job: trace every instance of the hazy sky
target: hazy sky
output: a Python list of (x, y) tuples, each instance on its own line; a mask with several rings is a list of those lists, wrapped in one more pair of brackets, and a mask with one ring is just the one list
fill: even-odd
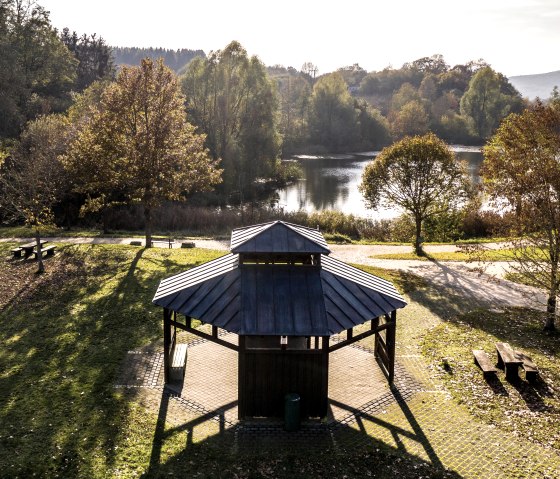
[(387, 66), (399, 67), (405, 62), (440, 52), (451, 65), (482, 58), (507, 76), (560, 70), (560, 0), (361, 0), (357, 1), (307, 0), (195, 0), (162, 0), (158, 2), (141, 0), (37, 0), (50, 12), (53, 25), (60, 29), (66, 26), (80, 33), (98, 33), (112, 46), (127, 46), (201, 49), (207, 52), (223, 48), (232, 40), (238, 40), (251, 55), (258, 55), (266, 65), (281, 64), (299, 69), (305, 61), (310, 61), (317, 65), (321, 74), (341, 67), (357, 63), (368, 71), (379, 70)]

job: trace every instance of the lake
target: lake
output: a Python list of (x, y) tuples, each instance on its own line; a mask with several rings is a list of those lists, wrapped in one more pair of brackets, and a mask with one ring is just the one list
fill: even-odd
[[(293, 156), (291, 160), (296, 161), (301, 165), (304, 177), (297, 182), (277, 192), (279, 196), (278, 206), (287, 211), (303, 210), (309, 212), (327, 210), (335, 210), (358, 216), (379, 219), (386, 219), (396, 217), (401, 213), (398, 209), (388, 209), (370, 210), (366, 208), (363, 198), (358, 189), (363, 171), (366, 166), (379, 152), (366, 152), (362, 153), (314, 156), (302, 155)], [(451, 146), (458, 159), (467, 161), (469, 172), (475, 183), (479, 181), (479, 170), (482, 160), (482, 154), (478, 147)]]

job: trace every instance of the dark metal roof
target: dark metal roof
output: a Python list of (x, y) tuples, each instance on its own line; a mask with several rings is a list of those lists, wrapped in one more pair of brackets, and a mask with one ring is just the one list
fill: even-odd
[(314, 229), (280, 221), (273, 222), (255, 225), (249, 227), (233, 229), (231, 239), (231, 249), (232, 253), (296, 253), (319, 254), (329, 254), (330, 251), (324, 238), (320, 231)]
[(250, 335), (329, 336), (405, 306), (406, 302), (391, 283), (332, 258), (323, 256), (321, 266), (257, 265), (238, 265), (238, 255), (230, 254), (162, 281), (154, 298), (154, 303), (237, 334)]
[(248, 335), (322, 336), (327, 334), (328, 329), (319, 268), (310, 266), (266, 265), (243, 265), (241, 269), (241, 322), (239, 334)]

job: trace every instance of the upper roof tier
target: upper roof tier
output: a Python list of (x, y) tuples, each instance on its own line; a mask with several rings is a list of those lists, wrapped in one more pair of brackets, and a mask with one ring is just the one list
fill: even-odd
[(281, 221), (274, 221), (272, 222), (234, 229), (231, 236), (231, 252), (235, 254), (244, 253), (277, 253), (322, 254), (328, 255), (330, 251), (324, 238), (320, 231), (310, 228)]

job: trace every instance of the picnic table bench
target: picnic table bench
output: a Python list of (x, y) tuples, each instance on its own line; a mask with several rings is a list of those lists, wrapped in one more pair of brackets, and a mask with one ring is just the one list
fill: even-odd
[[(34, 241), (23, 245), (19, 245), (19, 246), (11, 250), (14, 258), (21, 258), (23, 253), (24, 258), (27, 258), (33, 254), (37, 244), (36, 241)], [(41, 246), (47, 243), (47, 240), (40, 240)]]
[(514, 381), (519, 378), (518, 374), (518, 370), (520, 366), (522, 366), (523, 362), (520, 358), (515, 355), (515, 353), (509, 344), (510, 343), (495, 343), (498, 359), (497, 363), (497, 367), (501, 369), (505, 369), (506, 379), (510, 381)]
[[(41, 249), (41, 256), (45, 255), (48, 256), (53, 256), (55, 252), (56, 246), (57, 245), (50, 245), (46, 247)], [(38, 250), (34, 249), (33, 252), (35, 259), (38, 259)]]
[(497, 374), (497, 370), (494, 366), (488, 354), (483, 350), (473, 350), (474, 360), (475, 364), (477, 364), (481, 369), (485, 378), (489, 376)]
[(538, 369), (536, 365), (532, 360), (532, 358), (520, 352), (516, 351), (514, 353), (516, 358), (522, 362), (521, 366), (525, 372), (525, 378), (529, 383), (533, 384), (536, 380), (538, 373)]
[(187, 356), (187, 344), (182, 343), (175, 345), (171, 354), (172, 358), (170, 367), (169, 372), (169, 376), (172, 381), (182, 381), (184, 377), (185, 373)]

